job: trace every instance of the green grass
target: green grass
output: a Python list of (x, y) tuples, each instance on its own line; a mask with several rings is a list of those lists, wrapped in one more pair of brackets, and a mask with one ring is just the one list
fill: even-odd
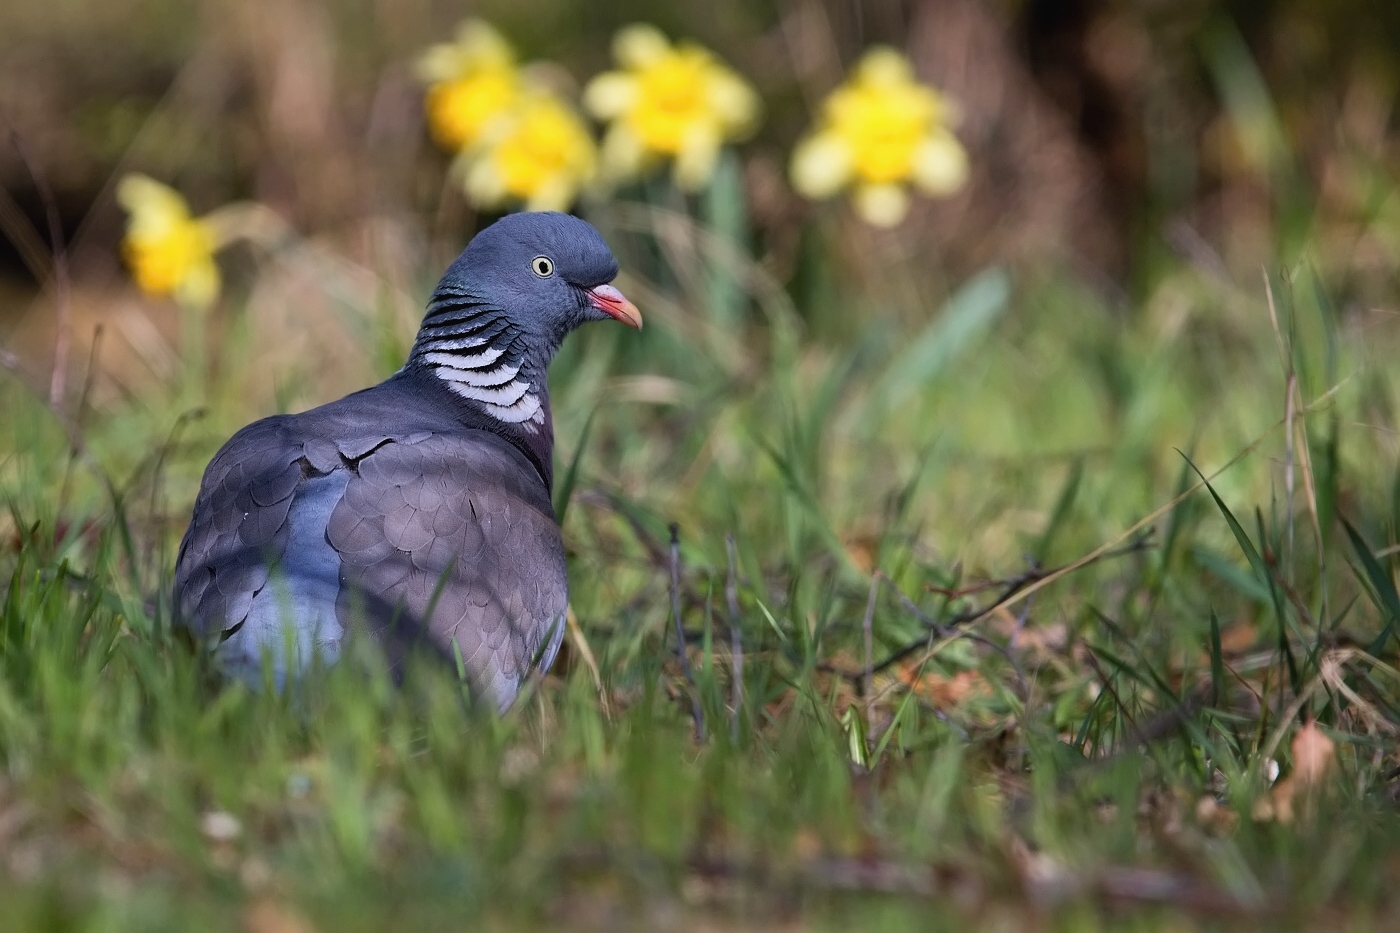
[[(0, 570), (8, 579), (0, 614), (0, 926), (15, 929), (349, 929), (489, 927), (927, 929), (1391, 928), (1400, 918), (1395, 736), (1400, 724), (1396, 385), (1384, 362), (1398, 349), (1356, 312), (1343, 321), (1306, 265), (1273, 279), (1277, 330), (1262, 285), (1238, 289), (1174, 266), (1127, 312), (1108, 309), (1065, 276), (993, 270), (941, 291), (914, 259), (897, 259), (798, 307), (729, 234), (670, 233), (647, 208), (615, 208), (600, 216), (649, 323), (641, 335), (601, 326), (574, 335), (552, 372), (573, 606), (579, 625), (555, 671), (504, 718), (473, 711), (448, 672), (420, 669), (398, 690), (360, 656), (283, 696), (219, 683), (168, 630), (168, 568), (204, 463), (231, 430), (268, 410), (248, 401), (257, 372), (245, 327), (232, 325), (201, 416), (186, 420), (188, 393), (86, 409), (73, 435), (17, 380), (2, 384)], [(1336, 743), (1323, 786), (1295, 794), (1291, 822), (1265, 817), (1271, 757), (1290, 776), (1294, 735), (1308, 719)], [(408, 337), (353, 312), (342, 320), (383, 376)], [(669, 524), (680, 532), (680, 599), (693, 681), (681, 675), (670, 611)], [(323, 399), (317, 372), (276, 373), (280, 405), (297, 408)], [(735, 641), (743, 650), (741, 691), (733, 683)], [(691, 704), (703, 711), (706, 739), (696, 740)]]

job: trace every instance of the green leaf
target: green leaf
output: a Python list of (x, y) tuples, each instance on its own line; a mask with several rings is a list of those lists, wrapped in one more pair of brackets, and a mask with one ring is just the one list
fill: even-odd
[[(1278, 624), (1278, 639), (1280, 650), (1286, 660), (1292, 688), (1296, 692), (1301, 689), (1301, 680), (1287, 635), (1285, 609), (1280, 593), (1267, 564), (1246, 532), (1215, 490), (1207, 478), (1191, 460), (1182, 454), (1184, 459), (1198, 475), (1221, 513), (1258, 579), (1271, 595)], [(1260, 523), (1262, 529), (1262, 517)]]
[(846, 709), (840, 721), (847, 738), (848, 754), (851, 762), (864, 768), (868, 767), (870, 762), (867, 740), (865, 719), (854, 703)]
[[(731, 150), (725, 149), (716, 163), (714, 174), (702, 197), (701, 205), (705, 222), (718, 237), (734, 251), (735, 256), (747, 260), (749, 255), (748, 234), (749, 228), (741, 167), (737, 155)], [(747, 297), (741, 275), (735, 264), (712, 255), (706, 261), (706, 284), (708, 295), (708, 310), (714, 321), (722, 328), (734, 332), (742, 326), (747, 304)]]
[(554, 505), (558, 523), (562, 527), (577, 479), (582, 456), (587, 446), (597, 408), (595, 407), (589, 414), (585, 422), (567, 468), (555, 492)]
[(1006, 308), (1011, 294), (1010, 275), (1001, 267), (993, 267), (980, 273), (953, 294), (944, 307), (902, 353), (897, 356), (876, 389), (876, 397), (882, 399), (886, 408), (893, 408), (918, 388), (936, 379), (986, 332)]
[(1224, 676), (1223, 654), (1219, 619), (1213, 607), (1210, 613), (1210, 642), (1212, 683), (1211, 706), (1217, 708), (1224, 693)]
[(1373, 655), (1378, 655), (1400, 622), (1400, 596), (1397, 592), (1393, 580), (1376, 558), (1373, 551), (1349, 520), (1342, 516), (1341, 521), (1363, 570), (1358, 574), (1369, 586), (1375, 600), (1385, 619), (1383, 628), (1368, 650)]
[(1055, 539), (1056, 535), (1066, 522), (1073, 508), (1083, 475), (1083, 458), (1076, 458), (1061, 490), (1050, 519), (1032, 552), (1036, 559), (1043, 563), (1048, 559), (1050, 549)]

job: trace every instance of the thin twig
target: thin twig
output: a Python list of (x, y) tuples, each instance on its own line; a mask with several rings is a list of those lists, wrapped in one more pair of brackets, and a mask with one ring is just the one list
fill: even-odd
[(9, 193), (0, 186), (0, 231), (12, 244), (35, 281), (42, 284), (51, 275), (51, 261), (46, 245), (22, 210)]
[[(153, 522), (159, 528), (166, 518), (159, 508), (159, 495), (164, 467), (169, 456), (178, 444), (181, 433), (190, 422), (203, 417), (206, 413), (206, 409), (196, 408), (183, 411), (177, 416), (164, 442), (157, 450), (151, 476), (151, 493), (149, 503), (149, 513)], [(154, 573), (160, 571), (156, 564), (156, 543), (160, 536), (156, 534), (148, 544), (145, 561)]]
[[(94, 383), (97, 363), (104, 331), (103, 325), (99, 324), (94, 329), (93, 338), (90, 348), (88, 365), (73, 417), (75, 426), (79, 432), (83, 430), (83, 419)], [(78, 455), (77, 447), (70, 445), (70, 452), (65, 465), (58, 496), (57, 514), (62, 515), (65, 511), (70, 490), (73, 471)], [(56, 402), (50, 399), (50, 407), (61, 407), (62, 401)]]
[(679, 525), (672, 522), (669, 527), (670, 537), (670, 591), (672, 615), (678, 641), (677, 653), (684, 676), (689, 688), (697, 740), (704, 742), (706, 735), (703, 713), (687, 653), (685, 635), (681, 614)]
[(601, 679), (600, 670), (590, 645), (578, 622), (571, 605), (566, 608), (566, 624), (567, 632), (589, 673), (599, 698), (600, 705), (605, 718), (611, 721), (612, 711), (608, 696)]
[(873, 649), (873, 618), (881, 582), (885, 575), (877, 569), (872, 575), (867, 603), (862, 623), (865, 662), (862, 695), (865, 699), (867, 724), (872, 721), (873, 705), (874, 699), (872, 659)]
[[(990, 581), (967, 588), (966, 592), (979, 592), (994, 588), (999, 588), (998, 595), (986, 604), (939, 620), (932, 618), (895, 587), (891, 587), (906, 609), (915, 614), (933, 636), (947, 636), (955, 630), (984, 618), (1005, 605), (1024, 590), (1052, 577), (1102, 561), (1136, 553), (1153, 546), (1150, 529), (1121, 547), (1103, 550), (1070, 565), (1047, 569), (1032, 569), (1014, 577)], [(878, 673), (898, 663), (928, 645), (928, 638), (924, 637), (905, 644), (871, 667), (872, 673)]]
[[(887, 575), (879, 574), (876, 580), (890, 591), (906, 610), (913, 614), (930, 633), (927, 637), (904, 646), (878, 663), (869, 665), (869, 674), (879, 673), (916, 651), (929, 645), (932, 639), (946, 635), (949, 630), (915, 604)], [(975, 632), (965, 630), (961, 637), (995, 651), (1006, 659), (1016, 677), (1017, 695), (1024, 700), (1029, 697), (1029, 688), (1023, 670), (1010, 648)], [(830, 662), (822, 661), (817, 663), (817, 669), (835, 674), (853, 683), (867, 684), (865, 668), (852, 671)], [(902, 683), (895, 683), (877, 693), (865, 686), (865, 695), (871, 698), (872, 707), (894, 689), (909, 686)], [(1020, 616), (1022, 627), (1029, 612), (1029, 603)], [(961, 615), (948, 620), (953, 624), (958, 624)], [(991, 581), (991, 586), (997, 585), (1002, 581)]]
[(1285, 374), (1285, 398), (1284, 403), (1286, 428), (1285, 433), (1285, 490), (1288, 513), (1287, 536), (1287, 559), (1291, 568), (1294, 542), (1294, 531), (1293, 502), (1295, 491), (1295, 458), (1293, 425), (1295, 417), (1294, 404), (1296, 396), (1297, 378), (1288, 343), (1283, 336), (1277, 312), (1271, 284), (1266, 269), (1263, 276), (1269, 320), (1275, 339), (1280, 364)]
[(71, 294), (67, 255), (58, 206), (41, 164), (32, 158), (18, 131), (11, 124), (10, 129), (11, 143), (30, 175), (45, 209), (52, 259), (51, 271), (55, 292), (55, 324), (56, 330), (54, 356), (49, 388), (49, 404), (56, 408), (61, 406), (66, 394), (67, 365), (71, 340)]
[[(1265, 270), (1263, 277), (1269, 315), (1279, 348), (1281, 361), (1289, 376), (1287, 389), (1286, 414), (1289, 419), (1288, 431), (1288, 453), (1290, 472), (1295, 455), (1301, 472), (1310, 522), (1313, 531), (1318, 564), (1318, 577), (1321, 593), (1319, 617), (1325, 619), (1329, 617), (1328, 581), (1326, 560), (1327, 550), (1325, 546), (1321, 524), (1316, 483), (1307, 436), (1306, 410), (1302, 403), (1301, 392), (1292, 360), (1284, 358), (1284, 346), (1271, 282)], [(1289, 541), (1291, 562), (1293, 541), (1292, 482), (1289, 478)]]
[(736, 548), (733, 534), (726, 535), (727, 573), (725, 591), (729, 622), (731, 646), (731, 699), (733, 710), (731, 725), (731, 736), (736, 742), (739, 736), (744, 696), (743, 678), (744, 656), (740, 626), (740, 613), (738, 595)]

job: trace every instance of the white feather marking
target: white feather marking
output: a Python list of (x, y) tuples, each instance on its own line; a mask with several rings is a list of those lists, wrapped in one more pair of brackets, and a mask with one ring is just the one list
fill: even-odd
[(473, 393), (481, 391), (471, 387), (452, 384), (451, 388), (461, 396), (479, 401), (487, 413), (503, 422), (520, 424), (533, 431), (538, 431), (536, 424), (537, 416), (543, 411), (539, 397), (532, 392), (527, 391), (511, 403), (501, 404), (483, 399)]
[[(447, 366), (457, 369), (464, 369), (468, 368), (477, 369), (493, 364), (504, 354), (504, 350), (493, 347), (488, 347), (484, 350), (474, 353), (468, 354), (457, 352), (430, 352), (424, 355), (425, 359), (436, 365)], [(435, 350), (444, 347), (444, 344), (433, 344)]]
[[(445, 350), (458, 350), (469, 349), (486, 345), (489, 341), (484, 337), (470, 337), (468, 338), (446, 339), (434, 340), (431, 345), (436, 349)], [(502, 351), (493, 349), (490, 359), (493, 360), (501, 355)]]
[(519, 403), (529, 392), (532, 387), (529, 383), (517, 379), (503, 386), (493, 387), (484, 387), (476, 385), (465, 379), (459, 378), (457, 371), (438, 369), (438, 376), (448, 382), (452, 390), (463, 397), (475, 400), (490, 406), (510, 407)]
[(515, 380), (520, 371), (520, 365), (504, 366), (488, 370), (468, 369), (434, 360), (435, 354), (429, 354), (426, 358), (431, 362), (437, 363), (436, 374), (443, 380), (487, 389), (496, 388), (508, 388), (508, 384)]

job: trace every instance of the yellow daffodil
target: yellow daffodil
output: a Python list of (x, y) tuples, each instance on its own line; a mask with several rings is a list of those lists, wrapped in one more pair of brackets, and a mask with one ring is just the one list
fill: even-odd
[(126, 235), (122, 242), (123, 255), (138, 286), (152, 295), (172, 295), (185, 306), (204, 308), (212, 304), (219, 291), (220, 277), (213, 255), (219, 243), (208, 222), (192, 217), (186, 202), (176, 191), (143, 175), (134, 174), (124, 177), (117, 188), (117, 199), (129, 215)]
[(432, 46), (418, 61), (418, 74), (429, 85), (425, 105), (429, 128), (435, 140), (446, 150), (456, 152), (476, 145), (503, 120), (508, 118), (521, 92), (521, 76), (512, 50), (504, 38), (485, 22), (473, 19), (461, 24), (455, 41)]
[(967, 154), (950, 129), (951, 106), (936, 90), (917, 81), (906, 57), (892, 49), (879, 46), (866, 53), (847, 82), (836, 89), (826, 101), (817, 129), (795, 147), (790, 171), (795, 188), (806, 197), (823, 200), (852, 185), (857, 213), (874, 226), (891, 227), (902, 221), (908, 209), (907, 183), (932, 196), (950, 195), (964, 184), (968, 171)]
[(646, 24), (624, 27), (614, 39), (613, 54), (622, 70), (606, 72), (591, 80), (584, 91), (583, 104), (597, 118), (611, 122), (601, 149), (604, 168), (615, 178), (636, 174), (654, 157), (672, 158), (676, 183), (686, 190), (698, 190), (710, 179), (722, 143), (746, 136), (758, 122), (759, 100), (751, 87), (707, 50), (690, 42), (672, 45), (661, 32)]
[(575, 199), (580, 189), (595, 173), (596, 157), (594, 140), (580, 116), (566, 104), (544, 90), (529, 90), (521, 97), (512, 116), (483, 140), (477, 154), (464, 154), (461, 169), (465, 174), (467, 194), (475, 204), (491, 208), (511, 199), (523, 201), (527, 210), (566, 210)]

